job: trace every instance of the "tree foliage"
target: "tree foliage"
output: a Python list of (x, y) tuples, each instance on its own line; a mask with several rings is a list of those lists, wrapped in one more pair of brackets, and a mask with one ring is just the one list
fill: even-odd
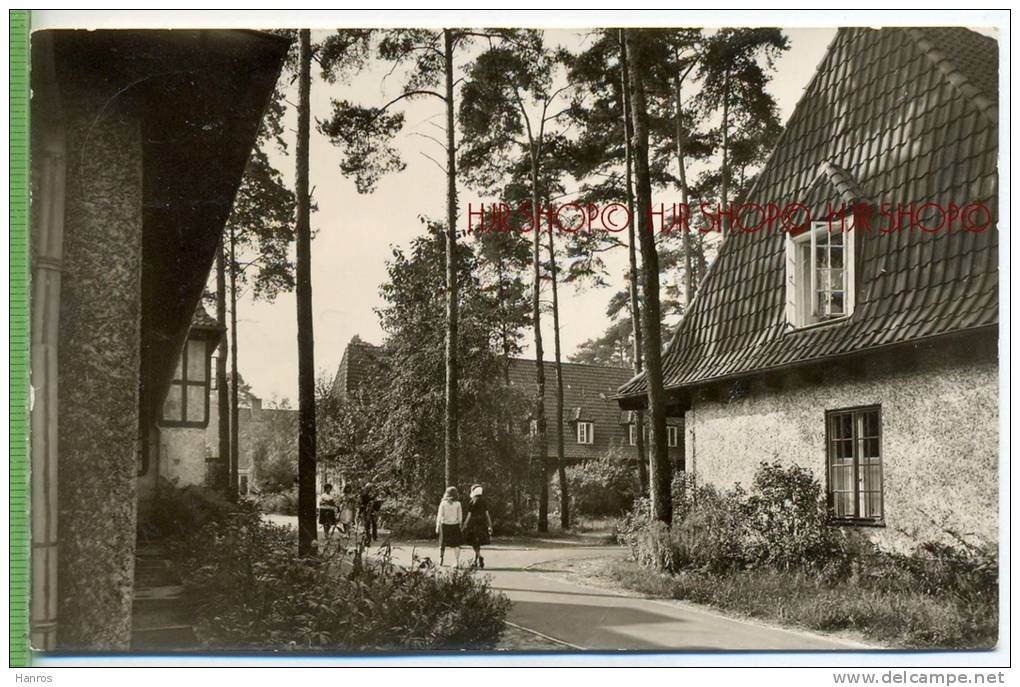
[[(444, 236), (441, 226), (429, 222), (428, 231), (405, 249), (395, 248), (388, 263), (388, 278), (381, 291), (386, 304), (377, 311), (386, 336), (377, 373), (361, 390), (334, 404), (329, 419), (324, 419), (324, 460), (333, 461), (339, 470), (373, 482), (419, 513), (433, 507), (443, 491), (443, 425), (435, 420), (443, 415), (445, 373), (444, 346), (445, 326)], [(461, 382), (458, 400), (461, 421), (462, 489), (477, 481), (486, 485), (496, 506), (505, 512), (520, 500), (526, 462), (519, 453), (522, 441), (524, 399), (504, 384), (502, 360), (497, 348), (504, 330), (517, 334), (524, 323), (518, 307), (508, 322), (495, 297), (478, 279), (478, 257), (472, 247), (459, 243), (458, 270), (460, 323), (458, 344), (461, 355)]]

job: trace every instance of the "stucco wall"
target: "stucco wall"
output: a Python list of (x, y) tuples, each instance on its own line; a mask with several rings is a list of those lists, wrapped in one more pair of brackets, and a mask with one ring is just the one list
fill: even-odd
[(824, 486), (826, 482), (825, 411), (874, 404), (881, 404), (883, 469), (886, 527), (868, 530), (882, 546), (902, 549), (927, 540), (947, 540), (945, 529), (982, 540), (997, 541), (998, 524), (998, 365), (993, 354), (975, 355), (967, 351), (942, 350), (919, 353), (912, 365), (904, 366), (902, 357), (882, 356), (865, 363), (852, 375), (843, 370), (830, 371), (817, 380), (791, 376), (778, 388), (760, 382), (750, 383), (745, 396), (727, 402), (696, 400), (687, 415), (687, 465), (704, 481), (727, 488), (737, 481), (748, 487), (760, 462), (776, 460), (812, 469)]
[(176, 427), (165, 427), (160, 430), (159, 475), (170, 481), (175, 481), (178, 486), (195, 485), (204, 485), (206, 481), (206, 451), (206, 428)]
[(121, 101), (104, 93), (103, 86), (70, 79), (63, 95), (67, 118), (68, 148), (63, 277), (60, 312), (58, 396), (59, 400), (59, 648), (120, 651), (129, 647), (136, 529), (136, 480), (139, 439), (140, 295), (142, 220), (142, 180), (141, 133), (138, 121), (122, 109)]

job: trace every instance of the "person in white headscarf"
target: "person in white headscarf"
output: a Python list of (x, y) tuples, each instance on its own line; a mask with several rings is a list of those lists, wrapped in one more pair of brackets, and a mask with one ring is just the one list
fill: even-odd
[(467, 507), (467, 513), (464, 523), (464, 531), (466, 542), (472, 547), (475, 557), (473, 563), (475, 567), (484, 568), (484, 559), (481, 555), (481, 547), (489, 544), (493, 529), (492, 522), (483, 493), (482, 485), (474, 484), (470, 491), (471, 497)]

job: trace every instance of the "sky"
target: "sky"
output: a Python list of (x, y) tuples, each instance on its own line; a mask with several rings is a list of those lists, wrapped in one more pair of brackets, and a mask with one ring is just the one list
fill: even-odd
[[(405, 246), (423, 230), (419, 217), (445, 218), (445, 175), (429, 157), (442, 160), (444, 151), (428, 137), (444, 138), (444, 103), (432, 98), (402, 102), (406, 126), (394, 142), (406, 163), (406, 170), (382, 178), (373, 194), (358, 195), (352, 182), (339, 172), (340, 151), (315, 130), (315, 118), (327, 118), (331, 99), (346, 99), (365, 105), (381, 105), (399, 94), (402, 83), (401, 73), (388, 74), (389, 66), (375, 63), (348, 83), (327, 84), (317, 79), (313, 68), (312, 101), (313, 130), (310, 148), (310, 181), (319, 211), (313, 215), (312, 278), (316, 372), (333, 377), (347, 343), (356, 335), (369, 342), (381, 343), (383, 336), (375, 310), (384, 304), (378, 287), (386, 280), (386, 262), (395, 246)], [(272, 403), (297, 397), (297, 351), (296, 303), (293, 293), (284, 293), (271, 303), (255, 302), (244, 296), (238, 306), (239, 370), (255, 394)], [(626, 252), (620, 249), (607, 257), (610, 286), (602, 289), (561, 286), (561, 334), (564, 359), (583, 342), (602, 334), (610, 322), (605, 313), (611, 295), (625, 286)], [(776, 74), (770, 89), (778, 103), (781, 119), (785, 123), (835, 34), (835, 29), (787, 29), (791, 47), (776, 63)], [(547, 32), (547, 41), (577, 49), (585, 39), (581, 32), (558, 30)], [(468, 202), (493, 201), (459, 185), (460, 216), (465, 219)], [(294, 157), (274, 156), (288, 181), (293, 179)], [(550, 331), (549, 318), (543, 318), (544, 331)], [(287, 98), (296, 103), (293, 88)]]

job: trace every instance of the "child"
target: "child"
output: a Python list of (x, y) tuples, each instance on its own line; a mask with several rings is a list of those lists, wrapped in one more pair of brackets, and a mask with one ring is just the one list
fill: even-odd
[(462, 512), (461, 505), (457, 499), (458, 493), (456, 487), (450, 486), (446, 491), (444, 496), (439, 505), (436, 520), (436, 531), (439, 536), (440, 550), (440, 566), (444, 564), (445, 547), (451, 547), (455, 549), (456, 565), (459, 566), (461, 535)]

